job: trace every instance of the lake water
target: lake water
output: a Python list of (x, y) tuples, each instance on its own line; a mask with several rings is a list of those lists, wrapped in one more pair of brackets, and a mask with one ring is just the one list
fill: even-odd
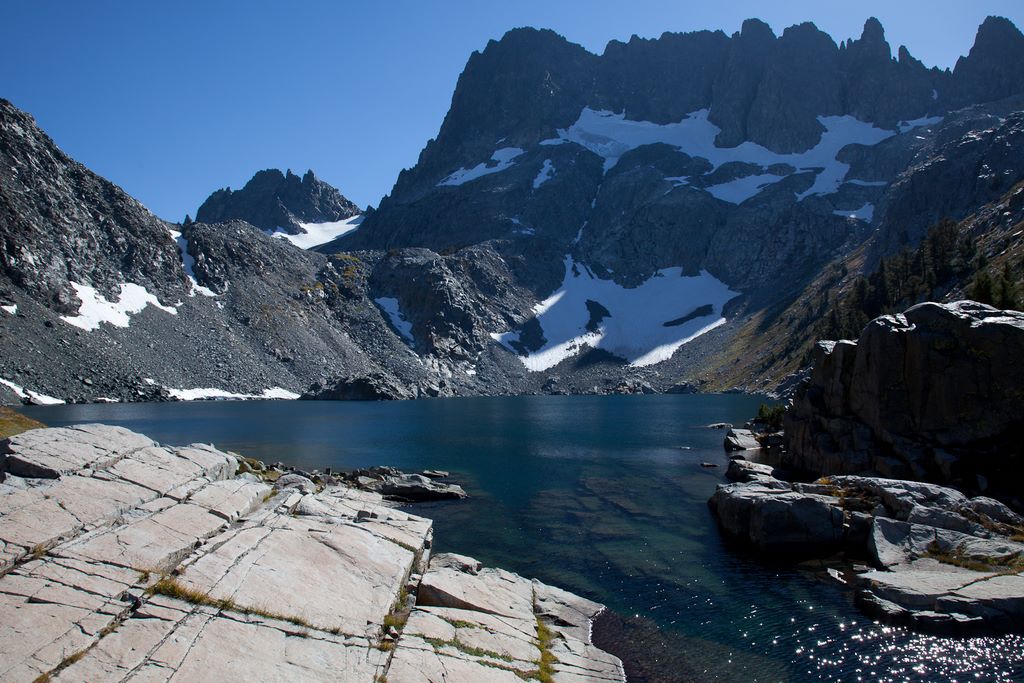
[[(616, 630), (638, 655), (635, 681), (1024, 681), (1024, 639), (1019, 637), (955, 639), (926, 636), (875, 624), (854, 609), (850, 592), (824, 578), (820, 567), (773, 567), (723, 543), (705, 503), (723, 477), (727, 461), (721, 445), (723, 433), (705, 426), (720, 421), (741, 423), (756, 411), (760, 398), (739, 395), (670, 395), (626, 397), (505, 397), (386, 402), (222, 402), (32, 407), (23, 412), (52, 426), (94, 421), (123, 425), (167, 444), (208, 443), (270, 462), (279, 460), (306, 469), (332, 467), (340, 470), (385, 463), (409, 471), (431, 468), (449, 470), (471, 495), (469, 500), (410, 508), (435, 520), (435, 549), (472, 555), (484, 562), (561, 586), (608, 605), (618, 616)], [(701, 468), (701, 461), (719, 463), (719, 469)]]

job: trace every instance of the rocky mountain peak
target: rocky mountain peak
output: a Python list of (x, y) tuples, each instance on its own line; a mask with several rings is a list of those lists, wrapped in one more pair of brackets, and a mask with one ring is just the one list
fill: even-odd
[(958, 59), (953, 71), (953, 94), (951, 98), (954, 104), (963, 105), (975, 102), (997, 100), (1020, 92), (1024, 87), (1024, 36), (1014, 24), (1005, 18), (990, 16), (979, 27), (974, 43), (968, 55)]
[(867, 43), (880, 44), (885, 42), (884, 29), (880, 21), (874, 17), (869, 17), (865, 22), (862, 32), (861, 41)]
[(753, 18), (749, 18), (742, 22), (741, 29), (738, 35), (741, 39), (752, 41), (770, 41), (776, 38), (774, 32), (767, 23), (759, 19)]
[(289, 169), (284, 173), (277, 169), (266, 169), (257, 172), (241, 190), (232, 191), (230, 187), (215, 191), (200, 207), (196, 215), (196, 222), (215, 223), (236, 219), (245, 221), (267, 231), (283, 230), (291, 234), (305, 233), (302, 223), (320, 223), (344, 220), (360, 213), (359, 208), (345, 197), (335, 188), (317, 178), (311, 169), (300, 178)]
[[(836, 246), (848, 237), (850, 210), (869, 223), (880, 190), (867, 189), (893, 178), (909, 161), (906, 140), (878, 143), (918, 127), (933, 125), (957, 102), (955, 79), (970, 104), (981, 104), (1024, 89), (1024, 65), (1015, 54), (998, 61), (987, 56), (987, 44), (1013, 45), (1020, 35), (1008, 22), (993, 20), (981, 30), (978, 44), (954, 74), (928, 68), (900, 47), (896, 61), (880, 21), (868, 17), (859, 37), (841, 44), (810, 22), (788, 27), (778, 37), (764, 21), (749, 19), (731, 37), (720, 31), (700, 31), (610, 42), (598, 56), (550, 31), (516, 28), (469, 59), (437, 139), (427, 143), (415, 167), (404, 172), (378, 211), (336, 247), (378, 249), (424, 247), (443, 251), (496, 239), (552, 238), (555, 251), (573, 251), (614, 271), (617, 279), (684, 262), (691, 270), (712, 265), (707, 254), (695, 249), (692, 233), (679, 252), (667, 250), (649, 231), (674, 241), (676, 235), (711, 229), (716, 222), (737, 226), (737, 214), (758, 204), (773, 213), (750, 224), (830, 223)], [(844, 141), (842, 164), (860, 157), (886, 157), (887, 163), (861, 162), (862, 170), (849, 172), (850, 182), (823, 193), (814, 179), (831, 155), (799, 169), (789, 164), (752, 163), (735, 149), (749, 142), (761, 147), (766, 158), (800, 160), (822, 144), (825, 129)], [(713, 148), (696, 145), (689, 135), (702, 136), (713, 127)], [(855, 128), (872, 134), (861, 143), (846, 135)], [(637, 243), (622, 247), (628, 233)], [(616, 263), (624, 253), (632, 253), (627, 262)]]
[(879, 62), (891, 60), (891, 47), (885, 39), (884, 29), (878, 19), (871, 17), (865, 23), (860, 40), (851, 40), (847, 45), (847, 50), (851, 53), (866, 61), (872, 61)]

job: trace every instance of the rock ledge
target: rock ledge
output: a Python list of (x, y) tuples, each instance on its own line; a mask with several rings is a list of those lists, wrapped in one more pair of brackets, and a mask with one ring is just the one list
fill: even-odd
[(604, 607), (564, 591), (454, 554), (431, 557), (432, 522), (390, 507), (380, 494), (337, 485), (317, 485), (301, 475), (284, 475), (271, 485), (243, 458), (201, 444), (173, 449), (117, 426), (83, 425), (77, 427), (31, 430), (0, 443), (0, 650), (0, 681), (282, 680), (440, 683), (519, 680), (543, 675), (564, 683), (625, 681), (621, 662), (590, 643), (590, 622)]

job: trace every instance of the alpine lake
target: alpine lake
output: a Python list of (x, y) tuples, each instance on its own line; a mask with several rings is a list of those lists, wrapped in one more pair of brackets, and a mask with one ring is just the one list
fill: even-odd
[(435, 520), (435, 551), (457, 552), (559, 586), (606, 604), (612, 613), (598, 622), (599, 643), (624, 658), (631, 681), (1024, 681), (1024, 637), (958, 639), (929, 636), (872, 622), (853, 607), (853, 590), (828, 577), (821, 562), (786, 567), (766, 563), (723, 540), (705, 503), (723, 478), (728, 461), (722, 446), (723, 432), (707, 425), (722, 422), (741, 424), (757, 412), (760, 396), (712, 395), (488, 397), (387, 402), (218, 401), (153, 404), (104, 404), (25, 407), (22, 412), (54, 427), (94, 421), (124, 426), (167, 444), (207, 443), (269, 462), (279, 461), (303, 469), (351, 469), (381, 464), (412, 472), (445, 469), (471, 496), (464, 501), (412, 505), (406, 509)]

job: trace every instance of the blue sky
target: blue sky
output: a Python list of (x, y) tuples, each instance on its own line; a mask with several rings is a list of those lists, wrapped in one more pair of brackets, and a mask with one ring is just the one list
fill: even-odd
[(858, 1), (688, 2), (680, 0), (472, 1), (249, 1), (98, 2), (41, 1), (5, 4), (0, 30), (0, 95), (30, 113), (67, 153), (117, 183), (166, 220), (180, 220), (219, 186), (240, 187), (258, 169), (276, 167), (301, 173), (309, 167), (360, 205), (375, 204), (390, 190), (401, 168), (412, 166), (427, 139), (437, 134), (457, 79), (470, 53), (515, 26), (548, 27), (600, 54), (608, 40), (709, 28), (735, 32), (745, 17), (761, 17), (779, 33), (789, 25), (810, 19), (837, 40), (859, 36), (865, 18), (876, 15), (882, 22), (893, 49), (903, 43), (928, 66), (951, 67), (969, 48), (984, 16), (996, 13), (1024, 26), (1024, 3), (1017, 0)]

